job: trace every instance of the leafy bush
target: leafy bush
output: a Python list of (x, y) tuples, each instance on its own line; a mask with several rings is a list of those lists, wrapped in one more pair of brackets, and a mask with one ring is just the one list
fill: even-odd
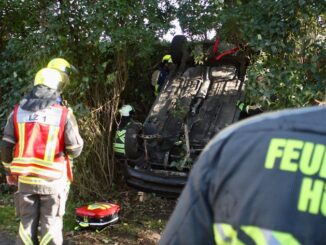
[(203, 39), (207, 39), (208, 30), (215, 30), (220, 39), (236, 45), (247, 43), (248, 47), (244, 50), (251, 62), (246, 85), (247, 93), (247, 101), (262, 104), (267, 110), (288, 107), (299, 107), (313, 103), (315, 99), (322, 100), (325, 96), (325, 82), (326, 78), (323, 64), (325, 64), (325, 4), (321, 1), (296, 0), (282, 1), (238, 0), (220, 0), (216, 1), (204, 0), (179, 0), (178, 16), (181, 26), (189, 37), (193, 36)]
[[(235, 7), (227, 9), (223, 16), (223, 23), (227, 28), (231, 22), (231, 26), (237, 26), (236, 30), (241, 34), (242, 42), (247, 42), (253, 51), (250, 68), (248, 73), (247, 96), (248, 100), (254, 103), (259, 103), (268, 109), (275, 109), (287, 107), (298, 107), (307, 105), (312, 103), (314, 99), (323, 99), (325, 95), (325, 76), (322, 65), (325, 63), (325, 28), (324, 17), (325, 5), (317, 1), (291, 0), (289, 1), (248, 1)], [(227, 29), (223, 30), (227, 33), (231, 30)]]
[[(70, 78), (71, 82), (64, 92), (63, 97), (73, 109), (77, 117), (82, 135), (85, 140), (85, 148), (83, 154), (75, 163), (75, 184), (80, 194), (94, 193), (99, 195), (107, 191), (106, 187), (112, 185), (117, 172), (111, 148), (111, 143), (117, 111), (123, 97), (125, 103), (136, 102), (135, 106), (141, 113), (143, 108), (148, 109), (153, 98), (151, 88), (147, 86), (149, 82), (150, 71), (153, 65), (162, 54), (158, 54), (159, 38), (169, 27), (173, 6), (167, 1), (148, 0), (131, 2), (126, 0), (76, 1), (59, 1), (50, 2), (16, 1), (1, 2), (0, 20), (2, 24), (0, 28), (0, 58), (0, 91), (1, 97), (0, 114), (1, 129), (5, 125), (6, 119), (14, 104), (18, 103), (24, 93), (30, 90), (34, 75), (39, 69), (46, 66), (50, 59), (56, 57), (64, 57), (80, 70), (78, 74), (72, 74)], [(123, 93), (126, 87), (141, 87), (146, 85), (148, 89), (134, 93), (135, 90), (127, 89), (128, 93)]]
[(108, 190), (104, 187), (113, 185), (118, 167), (114, 162), (111, 144), (118, 107), (124, 103), (132, 103), (136, 110), (136, 115), (148, 110), (154, 99), (150, 82), (151, 72), (155, 64), (167, 50), (167, 44), (159, 40), (169, 27), (172, 20), (178, 18), (182, 28), (190, 39), (208, 39), (208, 30), (214, 30), (224, 40), (235, 45), (248, 43), (248, 47), (245, 51), (251, 62), (247, 75), (247, 100), (252, 103), (258, 103), (269, 109), (304, 106), (312, 103), (314, 99), (322, 100), (325, 95), (325, 74), (323, 68), (325, 61), (325, 6), (322, 1), (295, 0), (283, 1), (237, 0), (183, 0), (174, 5), (169, 0), (154, 0), (132, 1), (125, 0), (73, 1), (12, 1), (0, 2), (0, 93), (1, 97), (0, 112), (0, 125), (2, 129), (12, 108), (26, 92), (30, 90), (35, 72), (47, 64), (52, 57), (64, 57), (79, 69), (79, 73), (71, 75), (71, 82), (63, 95), (77, 116), (85, 145), (84, 153), (76, 162), (76, 179), (75, 184), (80, 194), (94, 193), (98, 195)]

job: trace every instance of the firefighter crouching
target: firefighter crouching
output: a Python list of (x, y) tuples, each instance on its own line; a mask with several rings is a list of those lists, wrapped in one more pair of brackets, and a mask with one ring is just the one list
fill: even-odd
[(124, 157), (125, 155), (125, 138), (127, 126), (129, 125), (132, 119), (132, 115), (134, 110), (132, 106), (130, 105), (124, 105), (119, 109), (120, 119), (118, 123), (117, 121), (117, 130), (115, 136), (113, 145), (113, 149), (117, 157)]
[(243, 119), (248, 117), (257, 115), (263, 113), (264, 111), (262, 107), (263, 106), (257, 105), (249, 105), (242, 101), (237, 101), (236, 107), (240, 110), (240, 114), (239, 119)]
[(19, 200), (20, 224), (16, 244), (62, 244), (63, 240), (62, 232), (63, 218), (69, 187), (72, 180), (72, 164), (71, 159), (80, 155), (83, 147), (83, 141), (79, 133), (77, 123), (72, 110), (58, 104), (57, 100), (64, 86), (69, 80), (68, 75), (54, 68), (43, 68), (36, 74), (32, 91), (16, 105), (9, 117), (5, 127), (1, 144), (1, 160), (7, 171), (7, 184), (18, 184)]

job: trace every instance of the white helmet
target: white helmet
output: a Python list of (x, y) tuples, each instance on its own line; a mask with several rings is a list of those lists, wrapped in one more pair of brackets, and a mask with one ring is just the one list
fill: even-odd
[(120, 115), (123, 116), (127, 117), (131, 115), (129, 114), (134, 110), (132, 106), (130, 105), (124, 105), (120, 110), (119, 108)]
[(50, 88), (55, 89), (58, 91), (61, 91), (64, 85), (69, 82), (69, 78), (68, 77), (65, 73), (61, 72), (58, 70), (50, 68), (44, 68), (40, 70), (39, 70), (35, 76), (34, 82), (34, 86), (40, 85), (44, 85)]

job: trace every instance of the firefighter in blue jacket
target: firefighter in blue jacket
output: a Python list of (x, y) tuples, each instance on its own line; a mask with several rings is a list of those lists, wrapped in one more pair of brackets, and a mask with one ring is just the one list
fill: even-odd
[(215, 137), (202, 152), (190, 175), (189, 180), (169, 221), (159, 244), (205, 244), (209, 245), (217, 244), (221, 245), (233, 244), (292, 245), (307, 244), (312, 245), (325, 244), (326, 240), (326, 127), (326, 106), (317, 106), (313, 107), (263, 114), (243, 121), (224, 130)]
[(171, 66), (173, 63), (171, 55), (167, 54), (163, 56), (162, 60), (157, 67), (157, 70), (154, 71), (152, 75), (151, 81), (153, 86), (154, 86), (154, 95), (157, 96), (159, 92), (160, 92), (168, 77), (171, 67)]
[(130, 105), (124, 105), (119, 110), (120, 116), (120, 120), (118, 123), (113, 145), (113, 149), (116, 155), (119, 157), (125, 156), (125, 139), (126, 129), (130, 122), (132, 118), (132, 114), (134, 110), (132, 106)]

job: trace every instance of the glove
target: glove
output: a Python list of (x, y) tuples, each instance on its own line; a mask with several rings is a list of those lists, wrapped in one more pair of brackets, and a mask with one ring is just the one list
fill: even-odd
[(239, 111), (243, 111), (245, 108), (245, 103), (241, 101), (237, 101), (236, 106), (241, 110)]
[(8, 185), (12, 185), (17, 186), (18, 181), (18, 177), (15, 175), (8, 175), (7, 177), (6, 175), (6, 180)]

